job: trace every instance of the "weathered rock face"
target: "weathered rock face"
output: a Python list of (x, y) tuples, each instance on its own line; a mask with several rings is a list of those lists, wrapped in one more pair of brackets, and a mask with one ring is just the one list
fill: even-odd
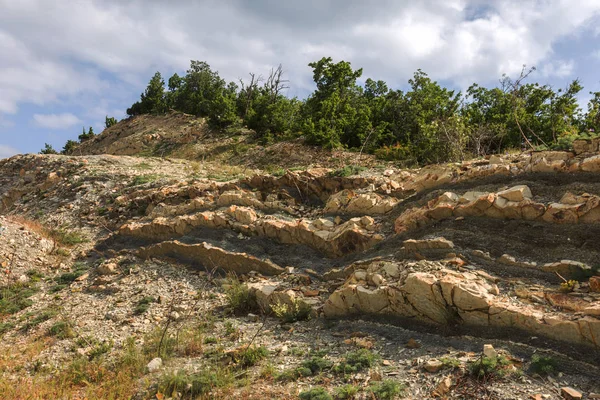
[(232, 229), (246, 235), (256, 235), (276, 239), (282, 243), (295, 244), (305, 244), (334, 257), (355, 252), (360, 252), (373, 246), (384, 238), (372, 232), (377, 229), (374, 221), (371, 217), (353, 218), (343, 224), (337, 225), (327, 219), (319, 219), (312, 221), (303, 219), (292, 221), (277, 219), (267, 216), (259, 218), (252, 208), (232, 206), (225, 210), (215, 212), (209, 211), (170, 218), (160, 217), (145, 223), (136, 222), (127, 224), (121, 227), (119, 231), (120, 235), (151, 239), (166, 239), (187, 234), (199, 227)]
[(372, 215), (384, 214), (390, 211), (395, 207), (399, 200), (389, 197), (384, 197), (378, 194), (374, 193), (357, 194), (350, 190), (345, 190), (333, 195), (329, 198), (323, 212), (330, 213), (336, 213), (343, 212), (351, 214)]
[[(561, 309), (580, 311), (582, 315), (576, 317), (560, 311), (547, 311), (546, 307), (516, 302), (500, 292), (499, 288), (485, 273), (473, 272), (458, 272), (447, 269), (443, 264), (424, 261), (417, 263), (402, 263), (397, 265), (395, 274), (389, 274), (390, 267), (381, 267), (377, 262), (355, 270), (345, 283), (332, 294), (323, 306), (323, 314), (329, 318), (362, 313), (390, 315), (413, 318), (436, 324), (463, 323), (467, 325), (518, 329), (522, 331), (555, 339), (600, 348), (600, 319), (596, 318), (598, 309), (596, 301), (585, 300), (565, 294), (550, 292), (546, 296), (550, 304)], [(366, 277), (378, 274), (385, 277), (378, 286)]]
[(218, 268), (238, 274), (247, 274), (252, 271), (266, 275), (275, 275), (283, 272), (283, 268), (275, 264), (269, 260), (262, 260), (244, 253), (229, 252), (206, 243), (196, 244), (186, 244), (176, 241), (166, 241), (158, 244), (140, 248), (138, 255), (143, 258), (170, 256), (177, 258), (186, 259), (203, 265), (208, 269)]
[(591, 195), (577, 196), (570, 193), (565, 194), (560, 203), (552, 203), (546, 204), (533, 202), (531, 191), (527, 186), (520, 185), (496, 193), (468, 192), (461, 196), (451, 193), (447, 193), (429, 202), (425, 207), (409, 209), (399, 216), (395, 222), (395, 229), (397, 233), (401, 233), (425, 226), (435, 221), (451, 218), (462, 217), (483, 217), (501, 219), (511, 219), (534, 220), (560, 224), (593, 223), (600, 223), (600, 197)]

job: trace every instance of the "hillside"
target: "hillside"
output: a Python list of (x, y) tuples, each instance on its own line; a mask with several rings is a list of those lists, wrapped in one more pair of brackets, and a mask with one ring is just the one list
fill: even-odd
[(180, 158), (218, 164), (265, 169), (271, 172), (287, 168), (327, 167), (332, 168), (341, 168), (348, 165), (382, 166), (387, 163), (375, 159), (372, 155), (337, 150), (329, 151), (320, 147), (305, 145), (301, 138), (268, 144), (263, 144), (253, 131), (245, 129), (235, 129), (223, 130), (209, 128), (204, 119), (181, 113), (172, 111), (164, 115), (152, 115), (146, 114), (128, 118), (106, 129), (100, 134), (82, 143), (73, 151), (72, 155), (93, 155), (102, 154)]
[(600, 391), (600, 246), (600, 157), (597, 142), (579, 143), (576, 152), (537, 152), (507, 154), (409, 170), (356, 153), (328, 152), (295, 141), (262, 146), (249, 133), (215, 134), (201, 120), (174, 113), (159, 117), (137, 116), (121, 122), (76, 149), (74, 155), (22, 155), (0, 161), (0, 286), (0, 391), (4, 398), (85, 398), (89, 399), (248, 398), (317, 399), (318, 387), (338, 398), (377, 399), (397, 398), (523, 399), (595, 398)]

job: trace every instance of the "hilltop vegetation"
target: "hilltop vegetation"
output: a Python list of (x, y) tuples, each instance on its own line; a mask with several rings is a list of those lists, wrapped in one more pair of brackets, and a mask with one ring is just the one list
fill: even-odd
[[(574, 139), (595, 137), (600, 128), (600, 92), (593, 92), (585, 112), (578, 106), (577, 97), (584, 87), (576, 79), (563, 89), (555, 89), (548, 85), (525, 82), (534, 68), (522, 71), (519, 77), (512, 79), (504, 74), (497, 87), (487, 88), (473, 83), (464, 94), (443, 87), (419, 69), (408, 82), (409, 88), (406, 92), (390, 88), (384, 81), (367, 78), (361, 86), (362, 69), (353, 69), (350, 63), (345, 61), (336, 62), (326, 57), (310, 64), (317, 89), (304, 100), (285, 96), (289, 83), (285, 78), (282, 66), (272, 69), (267, 77), (251, 72), (249, 80), (228, 83), (205, 62), (193, 61), (184, 76), (172, 75), (166, 83), (159, 71), (155, 73), (139, 100), (126, 110), (129, 117), (144, 114), (161, 115), (173, 110), (207, 119), (210, 126), (221, 130), (252, 129), (263, 144), (303, 136), (307, 143), (330, 149), (342, 148), (376, 154), (380, 159), (402, 161), (406, 164), (423, 164), (458, 160), (469, 157), (501, 152), (510, 149), (569, 149)], [(63, 150), (64, 154), (71, 154), (77, 142), (69, 141)], [(79, 141), (89, 140), (94, 134), (84, 130)], [(106, 128), (117, 122), (107, 116)]]

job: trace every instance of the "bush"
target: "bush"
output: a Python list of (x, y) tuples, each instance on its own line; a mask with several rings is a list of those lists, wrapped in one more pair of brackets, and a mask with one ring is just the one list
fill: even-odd
[(251, 292), (249, 287), (241, 282), (235, 277), (230, 277), (229, 282), (225, 289), (226, 298), (229, 308), (236, 314), (240, 315), (254, 311), (258, 311), (258, 305), (255, 294)]
[(365, 170), (367, 168), (360, 166), (346, 166), (342, 168), (332, 171), (331, 171), (329, 175), (333, 177), (346, 177), (359, 174), (361, 172)]
[(362, 349), (347, 353), (342, 362), (338, 364), (334, 367), (334, 372), (343, 374), (359, 372), (366, 369), (370, 368), (378, 358), (376, 354), (373, 353), (367, 349)]
[(72, 328), (67, 322), (63, 321), (59, 321), (50, 327), (48, 333), (51, 336), (61, 339), (73, 338), (76, 335)]
[(346, 385), (336, 388), (334, 392), (334, 398), (338, 400), (346, 400), (353, 399), (355, 395), (359, 392), (360, 389), (356, 386), (350, 384), (346, 384)]
[(250, 346), (240, 353), (236, 360), (238, 364), (241, 368), (247, 368), (255, 365), (262, 360), (266, 358), (269, 354), (268, 350), (263, 346)]
[(133, 311), (134, 315), (141, 315), (145, 313), (149, 308), (151, 303), (152, 303), (156, 300), (154, 298), (150, 296), (146, 296), (141, 299), (137, 302), (136, 306)]
[(477, 361), (473, 362), (469, 365), (469, 371), (471, 375), (478, 379), (485, 379), (495, 377), (501, 377), (505, 375), (507, 371), (506, 367), (510, 365), (510, 361), (504, 356), (488, 357), (484, 356)]
[(388, 379), (378, 383), (373, 384), (369, 389), (369, 390), (377, 400), (391, 400), (402, 393), (405, 389), (405, 385), (399, 383), (393, 380)]
[(14, 314), (32, 305), (33, 303), (29, 298), (37, 292), (37, 288), (27, 284), (16, 283), (0, 288), (0, 316), (5, 315)]
[(535, 354), (532, 356), (530, 368), (532, 372), (542, 375), (547, 375), (551, 374), (555, 372), (558, 366), (557, 360), (550, 356), (542, 356)]
[(231, 384), (234, 380), (233, 376), (228, 370), (219, 368), (207, 368), (199, 372), (191, 374), (181, 370), (175, 373), (171, 372), (164, 375), (158, 386), (159, 392), (165, 394), (169, 397), (181, 398), (177, 393), (183, 394), (184, 398), (195, 398), (206, 394), (215, 388), (225, 387)]
[(311, 389), (307, 391), (304, 391), (299, 394), (299, 398), (302, 400), (333, 400), (332, 396), (322, 387), (317, 387)]
[(309, 320), (312, 310), (311, 306), (304, 302), (294, 298), (291, 304), (279, 303), (271, 306), (272, 310), (276, 316), (286, 323), (292, 323), (298, 321)]
[(311, 375), (315, 375), (319, 373), (332, 367), (332, 362), (323, 358), (319, 356), (314, 356), (307, 360), (302, 363), (302, 367), (306, 368), (311, 371)]

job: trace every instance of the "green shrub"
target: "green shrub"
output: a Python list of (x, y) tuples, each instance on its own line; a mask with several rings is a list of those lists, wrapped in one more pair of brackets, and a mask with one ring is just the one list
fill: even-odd
[(266, 358), (269, 354), (268, 350), (263, 346), (256, 346), (252, 345), (247, 348), (241, 352), (237, 361), (238, 365), (243, 368), (247, 368), (255, 365), (262, 360)]
[(59, 339), (65, 339), (74, 337), (75, 333), (72, 328), (67, 322), (63, 321), (57, 322), (49, 328), (48, 334)]
[(478, 379), (485, 379), (493, 377), (500, 377), (505, 376), (507, 371), (506, 368), (511, 363), (507, 358), (503, 356), (490, 357), (482, 356), (478, 361), (472, 362), (469, 366), (469, 371), (471, 375)]
[(170, 397), (182, 398), (176, 393), (181, 393), (184, 398), (195, 398), (207, 394), (213, 389), (218, 388), (225, 387), (233, 383), (234, 378), (230, 371), (222, 368), (215, 367), (207, 368), (197, 373), (189, 373), (182, 370), (175, 373), (168, 373), (163, 376), (158, 386), (159, 392), (163, 393)]
[(342, 168), (332, 171), (331, 171), (329, 175), (333, 177), (346, 177), (354, 175), (358, 175), (358, 174), (366, 169), (365, 167), (352, 165), (350, 166), (346, 166)]
[(147, 174), (143, 175), (139, 175), (134, 178), (131, 183), (130, 186), (135, 186), (142, 185), (148, 183), (154, 182), (160, 178), (160, 176), (156, 174)]
[(318, 387), (305, 391), (304, 391), (299, 394), (299, 398), (302, 400), (333, 400), (332, 396), (322, 387)]
[(551, 374), (555, 372), (558, 366), (557, 360), (550, 356), (542, 356), (535, 354), (532, 356), (530, 368), (532, 372), (542, 375), (547, 375)]
[(29, 298), (35, 294), (38, 290), (37, 288), (29, 284), (16, 283), (0, 288), (0, 316), (5, 315), (14, 314), (32, 305), (33, 303)]
[(48, 309), (35, 316), (29, 320), (20, 328), (21, 332), (25, 333), (40, 324), (54, 317), (58, 313), (54, 310)]
[(237, 278), (229, 277), (229, 283), (225, 289), (225, 293), (228, 306), (234, 313), (239, 315), (259, 310), (255, 295), (246, 284), (241, 283)]
[(460, 367), (461, 363), (457, 358), (451, 357), (443, 357), (439, 359), (443, 363), (443, 368), (452, 369), (456, 369)]
[(312, 309), (310, 305), (304, 302), (294, 298), (291, 303), (292, 304), (287, 304), (278, 302), (277, 304), (270, 306), (274, 314), (285, 323), (292, 323), (297, 321), (301, 321), (310, 319)]
[(301, 365), (311, 371), (311, 375), (315, 375), (323, 371), (331, 368), (333, 363), (330, 361), (319, 356), (314, 356), (309, 359), (304, 361)]
[(334, 366), (334, 372), (341, 374), (353, 373), (361, 371), (370, 368), (378, 358), (376, 354), (367, 349), (361, 349), (356, 351), (350, 352), (346, 354), (343, 361), (338, 364)]
[(373, 384), (369, 387), (369, 391), (373, 394), (374, 398), (378, 400), (391, 400), (402, 393), (405, 389), (405, 385), (390, 379)]
[(358, 392), (359, 392), (360, 388), (356, 386), (349, 384), (347, 384), (342, 386), (335, 389), (334, 394), (334, 398), (337, 400), (349, 400), (354, 398)]
[(149, 296), (145, 296), (137, 302), (133, 312), (135, 316), (136, 315), (141, 315), (145, 313), (149, 308), (151, 303), (155, 301), (154, 297)]

